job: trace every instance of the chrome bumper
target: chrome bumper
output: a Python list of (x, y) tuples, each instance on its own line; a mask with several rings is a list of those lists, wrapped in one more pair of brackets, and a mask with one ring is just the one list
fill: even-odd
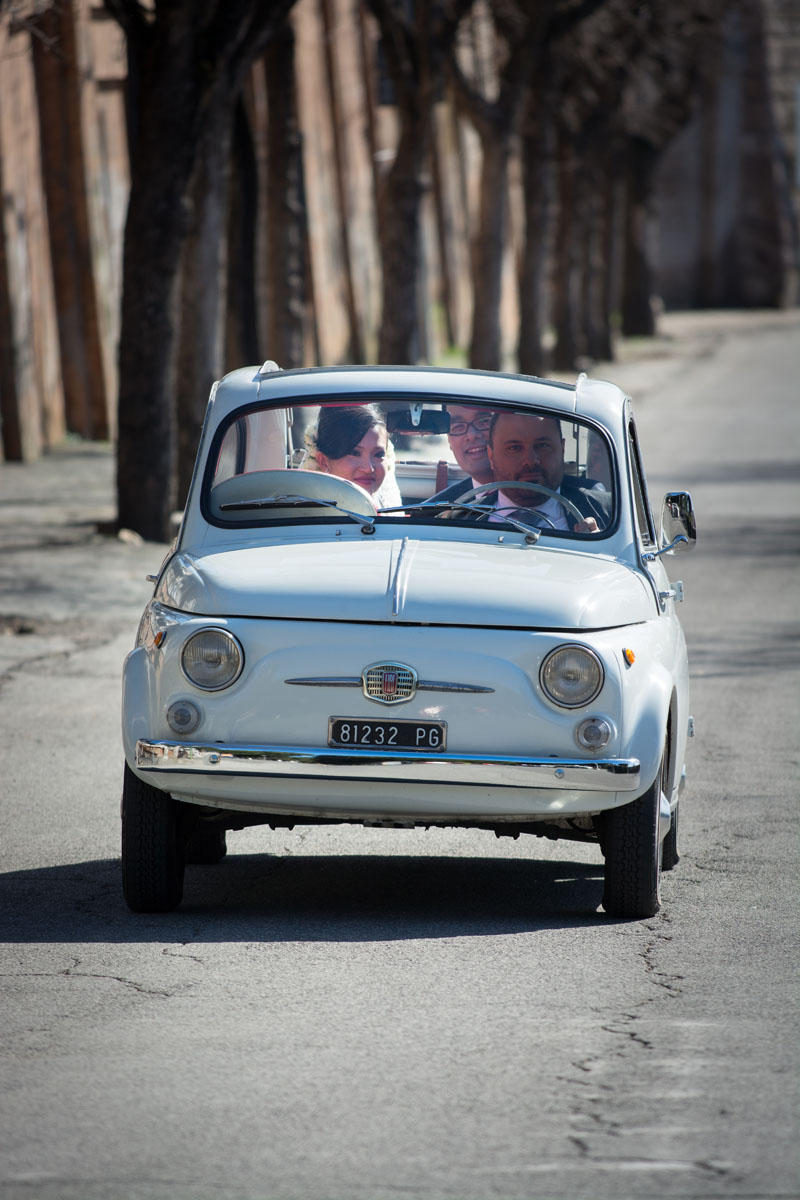
[(639, 787), (640, 763), (635, 759), (565, 759), (444, 753), (439, 755), (380, 751), (286, 746), (209, 745), (166, 741), (139, 740), (136, 744), (135, 766), (140, 770), (224, 776), (288, 777), (299, 779), (361, 780), (379, 782), (416, 783), (603, 792), (633, 792)]

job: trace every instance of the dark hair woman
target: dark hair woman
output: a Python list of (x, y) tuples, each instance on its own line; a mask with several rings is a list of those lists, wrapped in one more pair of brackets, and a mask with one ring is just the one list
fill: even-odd
[(319, 470), (344, 478), (360, 486), (372, 494), (376, 493), (385, 479), (388, 436), (384, 420), (378, 409), (372, 405), (324, 407), (321, 411), (316, 432), (317, 464)]

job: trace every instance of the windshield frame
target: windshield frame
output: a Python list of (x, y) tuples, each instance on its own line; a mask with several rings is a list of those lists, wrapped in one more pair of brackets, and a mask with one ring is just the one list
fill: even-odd
[[(239, 406), (223, 416), (214, 432), (208, 449), (200, 487), (199, 500), (201, 515), (210, 526), (238, 532), (286, 527), (310, 526), (321, 529), (341, 525), (347, 514), (320, 509), (318, 515), (297, 517), (258, 515), (225, 520), (212, 511), (210, 497), (217, 473), (224, 440), (232, 428), (243, 419), (261, 412), (302, 409), (316, 409), (323, 405), (340, 406), (373, 404), (385, 412), (396, 406), (408, 407), (418, 404), (441, 410), (453, 405), (471, 408), (485, 407), (493, 412), (506, 411), (553, 417), (565, 425), (582, 429), (599, 436), (608, 456), (611, 487), (611, 519), (597, 532), (578, 533), (573, 530), (552, 529), (546, 522), (531, 524), (532, 529), (561, 541), (597, 543), (611, 537), (619, 526), (623, 493), (621, 485), (621, 463), (609, 429), (592, 418), (539, 402), (524, 405), (486, 395), (481, 396), (408, 391), (400, 394), (374, 387), (345, 393), (302, 394), (266, 400), (261, 398)], [(409, 498), (408, 510), (383, 514), (379, 509), (374, 522), (375, 527), (400, 525), (407, 532), (410, 519), (416, 525), (441, 529), (444, 522), (440, 510), (426, 514), (426, 502)], [(495, 521), (490, 524), (484, 519), (462, 515), (448, 518), (447, 525), (465, 532), (498, 531), (519, 532), (518, 522)], [(409, 458), (407, 463), (420, 465), (420, 461)]]

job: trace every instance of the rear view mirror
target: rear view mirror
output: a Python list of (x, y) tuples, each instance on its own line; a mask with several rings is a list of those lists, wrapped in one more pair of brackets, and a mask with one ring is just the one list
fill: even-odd
[(386, 417), (388, 433), (409, 436), (443, 435), (449, 432), (450, 418), (447, 412), (437, 410), (408, 408), (398, 411), (389, 412)]

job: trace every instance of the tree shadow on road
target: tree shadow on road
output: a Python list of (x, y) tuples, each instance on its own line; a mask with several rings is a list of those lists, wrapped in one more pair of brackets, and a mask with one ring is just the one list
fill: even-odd
[(119, 861), (100, 860), (7, 873), (0, 881), (0, 941), (10, 943), (185, 942), (362, 942), (504, 935), (536, 930), (591, 925), (607, 919), (598, 910), (602, 897), (602, 866), (598, 865), (571, 861), (543, 861), (522, 858), (377, 855), (307, 855), (232, 854), (218, 865), (187, 867), (183, 904), (170, 914), (132, 914), (122, 899)]

